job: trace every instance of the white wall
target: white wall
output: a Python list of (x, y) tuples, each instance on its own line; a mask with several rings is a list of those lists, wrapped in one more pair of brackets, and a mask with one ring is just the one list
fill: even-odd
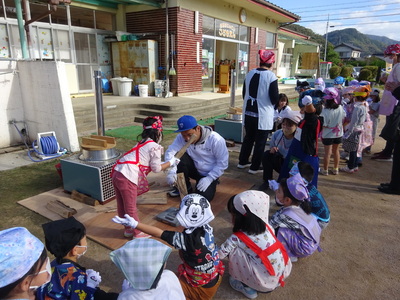
[[(13, 120), (18, 121), (24, 121), (24, 109), (22, 104), (22, 100), (19, 76), (17, 69), (17, 61), (11, 61), (1, 60), (0, 63), (0, 132), (0, 148), (2, 148), (21, 143), (21, 138), (17, 130), (9, 121)], [(20, 123), (17, 123), (18, 129), (24, 124)]]
[(7, 72), (16, 71), (16, 75), (9, 73), (4, 75), (0, 75), (0, 80), (3, 84), (2, 89), (0, 107), (0, 132), (5, 133), (0, 135), (0, 147), (6, 147), (21, 142), (18, 132), (12, 125), (8, 124), (10, 120), (25, 121), (28, 127), (29, 136), (32, 141), (37, 139), (37, 133), (55, 131), (60, 146), (74, 152), (80, 150), (70, 94), (66, 69), (63, 62), (20, 61), (16, 62), (7, 62), (9, 66), (7, 70), (6, 62), (0, 61), (1, 73)]

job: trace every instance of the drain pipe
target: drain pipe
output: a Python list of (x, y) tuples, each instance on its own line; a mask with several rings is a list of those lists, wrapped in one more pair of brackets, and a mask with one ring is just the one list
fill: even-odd
[(24, 59), (28, 59), (29, 57), (25, 35), (24, 23), (22, 9), (21, 0), (15, 0), (15, 4), (17, 17), (18, 23), (19, 33), (20, 41), (21, 45), (22, 55)]
[(101, 71), (94, 71), (95, 85), (96, 109), (97, 131), (98, 135), (103, 136), (105, 135), (104, 120), (103, 104), (102, 89), (102, 80)]
[(230, 103), (230, 107), (235, 107), (235, 102), (236, 84), (236, 70), (232, 70), (231, 75), (231, 92), (230, 97), (231, 95)]
[(165, 46), (165, 62), (166, 66), (165, 69), (166, 75), (165, 94), (165, 98), (169, 97), (170, 86), (169, 79), (169, 29), (168, 10), (169, 12), (168, 4), (168, 0), (165, 0), (165, 2), (166, 8), (165, 6), (166, 14), (166, 27)]

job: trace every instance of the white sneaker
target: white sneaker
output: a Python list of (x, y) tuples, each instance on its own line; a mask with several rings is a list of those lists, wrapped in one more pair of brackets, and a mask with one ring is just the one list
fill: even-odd
[(251, 166), (251, 163), (248, 163), (243, 165), (239, 164), (238, 163), (237, 168), (242, 169), (246, 168)]
[(263, 170), (258, 169), (260, 170), (253, 170), (249, 169), (248, 172), (250, 174), (256, 174), (264, 172), (263, 171)]
[(328, 176), (328, 170), (326, 170), (322, 168), (320, 168), (319, 173), (320, 174), (326, 176)]
[[(348, 166), (344, 166), (346, 167), (340, 168), (340, 171), (345, 172), (351, 174), (355, 172), (355, 169), (349, 169)], [(358, 172), (358, 167), (357, 170)]]

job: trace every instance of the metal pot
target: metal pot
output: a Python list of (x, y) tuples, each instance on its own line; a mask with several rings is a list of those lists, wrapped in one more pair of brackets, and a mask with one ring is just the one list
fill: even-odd
[(109, 148), (111, 149), (97, 150), (88, 150), (82, 149), (82, 153), (79, 157), (80, 160), (87, 161), (103, 161), (115, 158), (116, 157), (120, 154), (119, 151), (114, 148)]
[(226, 119), (236, 121), (242, 121), (242, 114), (233, 114), (227, 113), (227, 115)]

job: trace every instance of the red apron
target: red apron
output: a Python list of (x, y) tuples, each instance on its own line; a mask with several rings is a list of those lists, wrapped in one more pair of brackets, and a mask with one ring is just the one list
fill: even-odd
[(121, 162), (119, 161), (123, 158), (118, 159), (112, 169), (110, 177), (111, 176), (112, 177), (115, 171), (115, 169), (116, 165), (123, 164), (131, 164), (138, 165), (139, 171), (138, 182), (137, 187), (138, 187), (137, 191), (137, 195), (140, 195), (148, 191), (149, 191), (149, 185), (147, 179), (147, 175), (150, 173), (151, 169), (149, 166), (145, 166), (140, 164), (139, 159), (139, 149), (145, 145), (154, 141), (150, 140), (142, 144), (138, 144), (130, 150), (123, 155), (123, 157), (133, 152), (134, 151), (136, 151), (136, 160), (134, 161), (127, 161)]
[[(271, 263), (268, 256), (280, 249), (284, 259), (285, 267), (287, 264), (289, 259), (285, 248), (282, 243), (278, 240), (276, 238), (269, 226), (266, 226), (269, 231), (274, 239), (275, 243), (263, 250), (258, 246), (244, 233), (240, 231), (234, 233), (241, 241), (245, 243), (247, 247), (248, 247), (256, 253), (266, 268), (268, 272), (271, 276), (275, 276), (275, 272)], [(285, 283), (283, 282), (284, 277), (282, 273), (279, 279), (279, 284), (283, 287)]]

